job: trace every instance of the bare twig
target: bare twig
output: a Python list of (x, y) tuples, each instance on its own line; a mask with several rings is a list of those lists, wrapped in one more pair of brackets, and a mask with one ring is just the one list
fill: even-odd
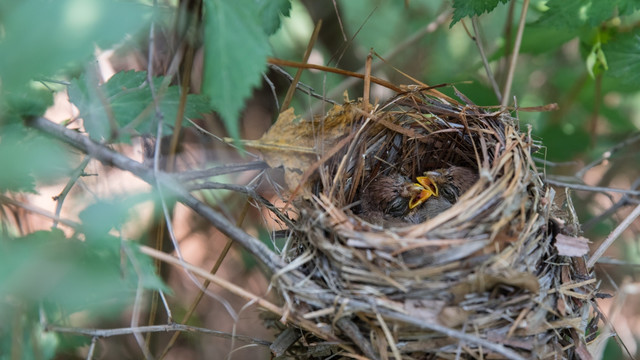
[(338, 10), (337, 4), (335, 0), (332, 1), (334, 8), (334, 10), (336, 14), (341, 32), (343, 36), (344, 41), (347, 42), (348, 40), (343, 26), (341, 17)]
[(261, 160), (242, 164), (225, 164), (202, 170), (184, 171), (174, 175), (175, 179), (182, 182), (205, 178), (232, 173), (255, 170), (263, 170), (269, 168), (268, 164)]
[(76, 334), (91, 336), (95, 338), (106, 338), (116, 336), (129, 335), (136, 332), (141, 333), (169, 332), (170, 331), (182, 332), (199, 333), (211, 335), (218, 337), (227, 339), (234, 338), (237, 340), (258, 345), (270, 346), (271, 342), (264, 340), (241, 335), (235, 335), (225, 332), (187, 325), (174, 323), (172, 324), (148, 326), (107, 329), (74, 328), (62, 327), (54, 325), (48, 325), (46, 328), (47, 331)]
[(589, 260), (587, 264), (587, 268), (592, 268), (598, 260), (604, 253), (613, 243), (640, 214), (640, 205), (638, 205), (609, 235), (602, 243), (594, 253)]
[(4, 203), (19, 207), (24, 209), (28, 211), (42, 216), (50, 219), (54, 220), (54, 222), (63, 224), (72, 228), (77, 228), (81, 225), (73, 221), (61, 218), (53, 213), (39, 208), (32, 205), (20, 202), (0, 194), (0, 204)]
[(91, 360), (93, 357), (97, 341), (98, 338), (95, 335), (93, 338), (92, 336), (91, 344), (86, 358), (87, 360)]
[(488, 78), (491, 84), (495, 94), (498, 100), (498, 102), (502, 102), (502, 96), (500, 92), (499, 87), (496, 81), (493, 73), (483, 48), (482, 41), (480, 34), (480, 30), (478, 22), (478, 16), (474, 15), (472, 18), (472, 23), (475, 35), (473, 39), (477, 46)]
[[(154, 155), (153, 170), (155, 185), (158, 192), (163, 215), (168, 234), (178, 257), (183, 264), (185, 263), (177, 238), (173, 229), (173, 225), (166, 198), (164, 192), (164, 187), (159, 178), (158, 174), (160, 173), (159, 164), (159, 158), (161, 150), (161, 141), (156, 141), (156, 146)], [(186, 268), (184, 268), (190, 280), (201, 290), (224, 306), (230, 316), (235, 320), (237, 319), (237, 314), (229, 302), (219, 295), (208, 291), (205, 287), (203, 287), (193, 273)], [(159, 120), (157, 130), (157, 139), (162, 139), (162, 119)]]
[[(296, 89), (310, 96), (321, 100), (327, 102), (334, 104), (338, 103), (333, 100), (329, 99), (320, 94), (316, 93), (314, 89), (310, 86), (300, 82), (296, 83)], [(293, 77), (281, 67), (276, 65), (269, 64), (268, 66), (279, 74), (283, 76), (291, 82), (293, 81)]]
[[(437, 18), (409, 37), (387, 53), (383, 54), (382, 59), (390, 60), (415, 43), (427, 34), (435, 32), (442, 24), (446, 23), (452, 14), (452, 10), (447, 10), (439, 14)], [(332, 88), (326, 96), (326, 98), (331, 99), (341, 95), (345, 90), (358, 83), (360, 79), (354, 78), (347, 78), (337, 86)], [(373, 61), (371, 67), (372, 67), (371, 71), (374, 72), (380, 68), (385, 63), (378, 59)], [(310, 112), (314, 114), (318, 112), (323, 104), (319, 103), (313, 106)], [(357, 70), (358, 73), (365, 73), (365, 66)]]
[[(582, 224), (582, 230), (586, 231), (599, 222), (603, 219), (608, 217), (615, 213), (619, 209), (625, 206), (636, 204), (640, 204), (640, 200), (632, 199), (626, 193), (622, 198), (610, 207), (597, 216), (588, 220)], [(637, 178), (629, 189), (636, 190), (640, 185), (640, 178)]]
[[(294, 77), (288, 89), (283, 102), (280, 112), (283, 112), (289, 108), (292, 99), (298, 83), (302, 74), (303, 70), (302, 68), (298, 68)], [(314, 45), (317, 39), (320, 30), (322, 25), (322, 20), (320, 19), (316, 24), (302, 59), (302, 63), (307, 63), (312, 51)]]
[[(53, 198), (54, 201), (57, 201), (55, 212), (55, 216), (59, 217), (65, 199), (68, 194), (80, 177), (85, 175), (84, 170), (88, 164), (91, 159), (90, 155), (85, 157), (81, 163), (72, 173), (69, 180), (66, 185), (61, 192), (61, 193)], [(54, 220), (52, 227), (57, 227), (59, 221)]]
[[(134, 305), (131, 317), (131, 328), (134, 329), (138, 328), (138, 323), (140, 314), (143, 291), (142, 278), (141, 276), (137, 287)], [(137, 331), (133, 331), (133, 334), (146, 360), (153, 359), (153, 358), (145, 341), (141, 333)]]
[[(168, 174), (162, 172), (158, 172), (159, 181), (170, 194), (202, 216), (210, 222), (224, 234), (239, 243), (265, 265), (269, 269), (274, 272), (283, 267), (282, 260), (260, 241), (232, 224), (220, 214), (188, 193), (185, 189)], [(88, 137), (54, 123), (44, 118), (35, 118), (28, 121), (29, 125), (42, 131), (90, 155), (97, 160), (107, 165), (112, 165), (123, 170), (130, 172), (148, 183), (155, 183), (153, 171), (144, 165), (95, 142)]]
[(363, 99), (364, 109), (369, 110), (370, 93), (371, 79), (371, 67), (373, 48), (371, 48), (366, 60), (364, 82)]
[(545, 179), (544, 182), (551, 185), (559, 186), (577, 190), (595, 192), (608, 192), (619, 193), (636, 196), (640, 196), (640, 191), (638, 190), (623, 189), (606, 187), (592, 186), (587, 185), (570, 183), (548, 179)]
[(264, 81), (266, 82), (270, 89), (274, 99), (274, 102), (276, 106), (276, 108), (280, 108), (279, 104), (278, 97), (275, 85), (269, 78), (266, 73), (263, 73), (262, 76)]
[(519, 51), (521, 44), (525, 25), (526, 21), (526, 16), (530, 0), (523, 0), (522, 11), (519, 24), (510, 64), (508, 71), (504, 89), (503, 94), (501, 105), (505, 106), (508, 104), (510, 96), (513, 79), (517, 62)]
[[(365, 75), (364, 74), (320, 65), (297, 62), (274, 58), (269, 57), (267, 60), (269, 63), (281, 66), (288, 66), (292, 67), (309, 69), (313, 69), (339, 74), (356, 78), (360, 79), (364, 79)], [(404, 92), (401, 88), (386, 80), (375, 77), (371, 77), (371, 81), (377, 84), (399, 93)]]
[[(136, 259), (133, 255), (130, 248), (123, 242), (123, 247), (124, 251), (132, 265), (139, 279), (134, 302), (130, 323), (132, 328), (136, 328), (138, 327), (143, 298), (143, 293), (144, 289), (142, 281), (143, 277), (140, 267)], [(153, 357), (151, 354), (147, 345), (148, 339), (146, 341), (140, 332), (134, 331), (133, 334), (138, 344), (146, 359), (152, 359)], [(125, 241), (122, 238), (121, 241)]]
[(617, 144), (606, 151), (597, 159), (588, 164), (581, 169), (576, 173), (576, 178), (582, 178), (587, 171), (596, 166), (608, 160), (617, 152), (625, 147), (630, 145), (636, 142), (640, 141), (640, 133), (639, 133)]
[[(232, 239), (227, 239), (227, 242), (222, 250), (210, 272), (214, 276), (217, 272), (223, 261), (226, 257), (233, 243)], [(181, 322), (185, 323), (189, 321), (197, 306), (199, 304), (205, 293), (204, 291), (199, 291), (196, 297), (192, 302), (188, 310), (184, 315)], [(167, 343), (159, 359), (163, 359), (172, 347), (181, 333), (176, 332)], [(249, 209), (250, 203), (248, 198), (242, 212), (236, 224), (236, 225), (240, 227)], [(202, 286), (205, 290), (210, 284), (210, 280), (206, 279)]]

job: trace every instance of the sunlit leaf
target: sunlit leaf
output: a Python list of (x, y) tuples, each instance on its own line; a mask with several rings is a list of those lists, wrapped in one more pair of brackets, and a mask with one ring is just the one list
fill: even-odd
[[(109, 241), (114, 245), (110, 247), (98, 246), (94, 244), (104, 244), (108, 241), (81, 241), (73, 238), (69, 239), (58, 229), (49, 231), (39, 231), (17, 239), (0, 239), (3, 250), (0, 254), (0, 294), (8, 295), (29, 303), (53, 303), (65, 310), (69, 314), (79, 311), (90, 311), (97, 315), (103, 315), (116, 311), (121, 311), (131, 302), (139, 283), (136, 270), (145, 269), (144, 277), (155, 277), (150, 259), (138, 255), (134, 255), (135, 267), (130, 258), (125, 258), (124, 263), (120, 250), (120, 240), (110, 236)], [(163, 286), (159, 279), (151, 280), (147, 279), (145, 283), (157, 286)]]
[(468, 16), (471, 17), (476, 15), (480, 15), (486, 12), (490, 12), (501, 3), (506, 3), (510, 0), (453, 0), (454, 13), (450, 27), (452, 26), (463, 18)]
[(632, 33), (622, 35), (603, 45), (602, 48), (607, 59), (609, 70), (606, 74), (614, 78), (618, 78), (625, 83), (636, 86), (640, 86), (640, 32), (636, 31)]
[[(98, 86), (97, 82), (92, 80), (91, 74), (84, 74), (77, 79), (72, 80), (68, 90), (71, 102), (78, 107), (86, 129), (92, 138), (99, 139), (106, 139), (110, 136), (112, 124), (119, 128), (127, 126), (139, 133), (155, 133), (156, 113), (151, 90), (147, 82), (146, 72), (127, 71), (117, 73), (104, 84)], [(180, 87), (172, 86), (161, 92), (162, 77), (155, 77), (153, 82), (160, 114), (165, 125), (164, 134), (169, 134), (176, 120), (180, 99)], [(206, 96), (198, 94), (188, 94), (184, 117), (189, 118), (197, 118), (203, 113), (211, 112), (211, 106)], [(127, 140), (127, 134), (123, 134), (119, 140)], [(190, 124), (185, 122), (185, 127)]]
[(589, 3), (582, 0), (549, 0), (545, 5), (549, 8), (538, 21), (538, 24), (542, 26), (549, 26), (559, 28), (577, 28), (585, 24), (587, 19), (587, 11), (589, 7)]
[(269, 35), (274, 34), (279, 28), (281, 23), (280, 16), (289, 16), (291, 8), (291, 4), (290, 0), (255, 0), (258, 5), (264, 31)]
[(84, 62), (95, 50), (95, 45), (107, 47), (122, 39), (126, 35), (138, 31), (146, 24), (151, 8), (137, 3), (111, 0), (22, 0), (4, 6), (2, 33), (4, 37), (0, 43), (0, 76), (3, 88), (11, 90), (23, 85), (30, 79), (50, 76), (64, 68)]
[(45, 137), (36, 130), (25, 128), (20, 122), (5, 126), (0, 129), (0, 174), (0, 192), (7, 191), (17, 191), (36, 192), (35, 184), (36, 178), (49, 182), (68, 173), (72, 159), (70, 153), (64, 149), (60, 143)]
[(205, 0), (205, 67), (204, 92), (209, 95), (213, 107), (221, 116), (229, 133), (235, 138), (239, 138), (238, 117), (246, 99), (251, 94), (252, 88), (260, 83), (262, 73), (266, 67), (266, 57), (269, 52), (269, 48), (267, 36), (261, 26), (261, 21), (258, 6), (254, 0), (238, 0), (234, 1), (218, 0)]

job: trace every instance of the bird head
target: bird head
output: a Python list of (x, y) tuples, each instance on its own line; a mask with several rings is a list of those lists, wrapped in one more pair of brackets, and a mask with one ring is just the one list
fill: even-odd
[(409, 208), (412, 209), (420, 205), (432, 196), (439, 196), (439, 191), (438, 187), (434, 181), (427, 175), (423, 176), (417, 178), (417, 183), (411, 184), (417, 189), (411, 197), (409, 203)]

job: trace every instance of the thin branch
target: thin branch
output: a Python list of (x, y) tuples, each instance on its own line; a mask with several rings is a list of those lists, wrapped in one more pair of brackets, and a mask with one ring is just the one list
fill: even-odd
[[(55, 212), (55, 216), (59, 217), (61, 212), (62, 206), (66, 197), (75, 184), (81, 176), (85, 176), (84, 170), (88, 164), (91, 159), (90, 155), (85, 157), (81, 163), (72, 173), (68, 182), (59, 195), (56, 196), (52, 199), (57, 202)], [(52, 227), (57, 227), (59, 221), (54, 220)]]
[(522, 40), (524, 29), (526, 21), (526, 16), (530, 0), (524, 0), (523, 3), (521, 16), (515, 43), (508, 72), (502, 99), (501, 105), (505, 106), (508, 104), (510, 96), (513, 79), (517, 62), (519, 52)]
[[(453, 10), (446, 10), (436, 17), (437, 18), (412, 35), (382, 56), (385, 60), (390, 60), (394, 58), (403, 51), (413, 45), (427, 34), (435, 32), (442, 24), (446, 23), (451, 16)], [(356, 78), (347, 78), (341, 82), (338, 86), (332, 88), (325, 97), (331, 99), (341, 95), (345, 90), (358, 83), (360, 80)], [(385, 63), (378, 59), (373, 61), (371, 67), (371, 71), (374, 72), (380, 68)], [(312, 108), (311, 113), (313, 114), (318, 112), (323, 104), (321, 103), (317, 103)], [(365, 73), (365, 68), (363, 67), (357, 70), (358, 73)]]
[(640, 214), (640, 205), (638, 205), (609, 235), (602, 243), (594, 253), (589, 260), (587, 264), (587, 268), (592, 268), (598, 260), (604, 253), (613, 243)]
[(284, 314), (284, 309), (266, 300), (255, 295), (233, 283), (223, 279), (218, 276), (214, 275), (203, 269), (186, 262), (184, 262), (173, 256), (156, 250), (146, 246), (140, 246), (139, 250), (143, 253), (153, 258), (178, 266), (195, 274), (233, 293), (247, 300), (253, 300), (260, 306), (275, 314), (282, 315)]
[(0, 204), (4, 203), (19, 207), (24, 209), (28, 211), (42, 216), (51, 219), (56, 223), (60, 223), (75, 229), (75, 228), (79, 228), (80, 224), (73, 221), (61, 218), (55, 214), (32, 205), (23, 203), (10, 198), (0, 194)]
[(278, 97), (275, 85), (269, 78), (266, 73), (263, 73), (262, 76), (264, 81), (266, 82), (270, 89), (273, 96), (275, 105), (276, 105), (275, 108), (280, 108)]
[[(360, 79), (364, 79), (365, 75), (364, 74), (346, 70), (325, 66), (291, 61), (269, 57), (267, 60), (270, 64), (300, 68), (309, 69), (314, 69), (323, 71), (352, 77)], [(371, 77), (371, 81), (377, 84), (385, 87), (398, 93), (404, 92), (404, 90), (390, 82), (376, 77)]]
[[(322, 95), (315, 92), (315, 89), (310, 86), (300, 82), (296, 83), (296, 89), (310, 96), (321, 100), (327, 102), (334, 104), (338, 104), (335, 101), (327, 98)], [(281, 67), (273, 64), (268, 64), (268, 67), (275, 71), (284, 77), (291, 82), (293, 82), (293, 77), (285, 70)]]
[[(142, 296), (143, 292), (142, 277), (139, 277), (138, 287), (137, 287), (135, 299), (131, 319), (131, 328), (134, 329), (138, 328), (138, 324), (141, 308)], [(145, 340), (140, 332), (134, 330), (133, 334), (135, 339), (146, 360), (153, 359)]]
[(546, 167), (555, 167), (572, 166), (580, 164), (576, 161), (557, 162), (553, 162), (542, 158), (537, 157), (533, 157), (533, 161), (537, 163), (539, 163)]
[(334, 10), (336, 14), (341, 32), (343, 36), (344, 41), (347, 42), (348, 40), (343, 26), (341, 17), (338, 10), (337, 4), (335, 0), (332, 1), (334, 8)]
[(617, 152), (625, 147), (630, 145), (636, 142), (640, 141), (640, 133), (639, 133), (617, 144), (606, 151), (597, 159), (593, 161), (581, 169), (576, 173), (576, 177), (583, 178), (586, 172), (592, 168), (608, 160)]
[[(139, 279), (132, 311), (130, 325), (131, 328), (137, 328), (139, 320), (142, 305), (144, 288), (142, 283), (143, 275), (136, 259), (133, 255), (130, 248), (123, 242), (123, 247), (124, 251), (132, 265)], [(133, 334), (136, 341), (139, 347), (143, 353), (146, 359), (152, 359), (153, 357), (150, 352), (147, 343), (140, 332), (134, 331)], [(121, 241), (125, 241), (122, 238)]]
[(174, 331), (179, 332), (202, 333), (226, 339), (234, 338), (240, 341), (266, 346), (270, 346), (271, 342), (264, 340), (242, 335), (233, 335), (229, 333), (193, 326), (174, 323), (172, 324), (147, 326), (107, 329), (73, 328), (63, 327), (52, 325), (46, 326), (46, 331), (84, 335), (91, 336), (95, 338), (106, 338), (115, 336), (130, 335), (136, 333), (150, 333)]
[[(628, 195), (624, 194), (622, 198), (610, 207), (597, 216), (590, 219), (581, 225), (584, 232), (586, 231), (599, 222), (604, 219), (609, 217), (622, 207), (635, 204), (637, 205), (640, 204), (640, 200), (632, 199)], [(630, 189), (634, 190), (640, 188), (640, 177), (631, 185)]]
[[(159, 181), (167, 191), (179, 201), (191, 208), (197, 213), (210, 222), (224, 234), (241, 245), (272, 271), (276, 272), (284, 266), (282, 260), (276, 255), (263, 243), (232, 224), (220, 214), (190, 194), (169, 174), (158, 172)], [(39, 117), (30, 120), (28, 124), (90, 155), (97, 160), (107, 165), (111, 165), (134, 174), (141, 179), (151, 184), (155, 184), (153, 170), (142, 164), (97, 143), (88, 137), (54, 123), (44, 118)]]
[[(226, 257), (233, 243), (232, 239), (228, 239), (223, 249), (220, 253), (214, 265), (210, 271), (210, 274), (215, 275), (219, 269), (223, 261)], [(202, 299), (205, 293), (204, 291), (199, 291), (196, 297), (192, 302), (187, 311), (183, 316), (181, 322), (184, 323), (188, 322)], [(176, 332), (167, 343), (159, 358), (159, 359), (163, 359), (173, 346), (181, 333)], [(241, 214), (236, 223), (237, 226), (241, 226), (248, 211), (250, 206), (249, 198), (247, 200)], [(210, 284), (210, 280), (206, 279), (203, 284), (202, 287), (206, 289)], [(235, 326), (234, 328), (234, 335), (235, 333)]]
[[(156, 188), (158, 192), (164, 218), (164, 222), (175, 251), (181, 263), (185, 264), (186, 263), (183, 256), (176, 236), (174, 231), (171, 217), (164, 192), (164, 187), (159, 178), (160, 169), (159, 168), (159, 158), (161, 150), (161, 141), (157, 141), (154, 156), (153, 171)], [(237, 319), (237, 314), (229, 302), (221, 296), (206, 290), (191, 271), (184, 267), (188, 277), (198, 288), (209, 296), (217, 301), (224, 306), (230, 316), (235, 320)], [(162, 139), (162, 119), (158, 121), (157, 135), (156, 139)]]
[[(288, 109), (289, 107), (298, 83), (301, 77), (303, 70), (302, 68), (298, 68), (294, 77), (288, 89), (280, 109), (281, 113)], [(302, 61), (303, 63), (307, 63), (322, 26), (322, 18), (316, 24), (314, 30), (308, 43)]]
[(175, 179), (181, 182), (195, 180), (205, 178), (232, 173), (255, 170), (263, 170), (269, 168), (268, 164), (261, 160), (242, 164), (237, 164), (221, 165), (202, 170), (186, 171), (174, 174)]
[(605, 187), (593, 186), (563, 182), (549, 179), (545, 179), (544, 182), (551, 185), (564, 187), (576, 190), (595, 192), (608, 192), (619, 193), (636, 196), (640, 196), (640, 191), (638, 190), (622, 189)]
[(98, 338), (95, 335), (93, 338), (92, 336), (91, 344), (86, 358), (87, 360), (91, 360), (93, 357), (97, 341)]
[(478, 22), (478, 16), (474, 15), (472, 18), (472, 25), (474, 30), (475, 36), (472, 37), (477, 46), (488, 78), (491, 84), (495, 94), (498, 100), (498, 102), (502, 102), (502, 96), (500, 92), (499, 87), (496, 81), (493, 73), (483, 48), (482, 41), (480, 34), (480, 30)]

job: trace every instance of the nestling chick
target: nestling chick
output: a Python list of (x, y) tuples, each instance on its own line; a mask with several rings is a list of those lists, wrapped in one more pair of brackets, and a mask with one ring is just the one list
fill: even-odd
[(361, 197), (362, 203), (360, 216), (371, 223), (394, 226), (422, 223), (448, 209), (456, 203), (459, 197), (477, 181), (478, 176), (472, 169), (454, 166), (433, 171), (425, 172), (424, 176), (416, 178), (418, 183), (412, 183), (410, 179), (400, 174), (394, 174), (386, 176), (380, 176), (373, 180), (363, 191)]
[(478, 174), (470, 168), (454, 166), (423, 173), (425, 176), (417, 177), (417, 182), (422, 185), (425, 189), (430, 189), (433, 195), (415, 200), (419, 205), (407, 213), (403, 218), (404, 221), (411, 223), (421, 223), (438, 215), (451, 207), (457, 202), (459, 197), (471, 187), (478, 179)]
[(399, 220), (409, 211), (410, 207), (415, 207), (413, 202), (420, 197), (421, 193), (425, 190), (421, 185), (411, 182), (410, 179), (398, 173), (386, 176), (379, 176), (372, 181), (362, 192), (361, 217), (371, 223), (381, 224), (387, 220)]

